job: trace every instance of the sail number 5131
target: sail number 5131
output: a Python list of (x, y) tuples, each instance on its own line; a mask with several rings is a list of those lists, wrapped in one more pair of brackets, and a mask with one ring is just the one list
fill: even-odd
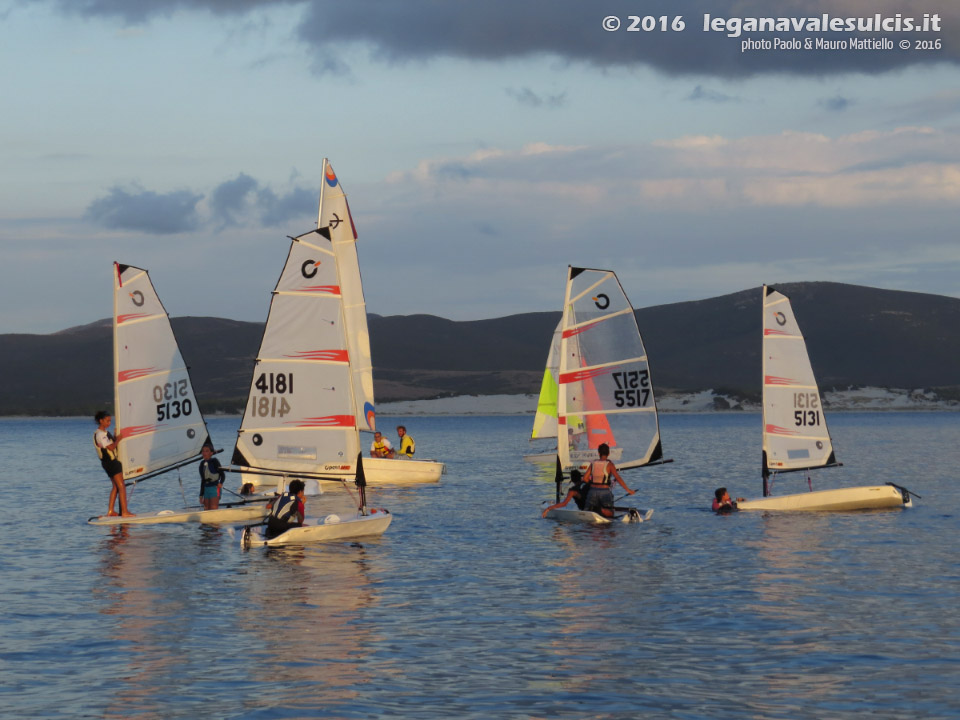
[(614, 400), (617, 407), (643, 407), (647, 405), (650, 397), (649, 374), (647, 370), (614, 372), (612, 376), (618, 388), (614, 392)]
[[(276, 395), (288, 395), (293, 393), (294, 385), (293, 373), (261, 373), (255, 382), (254, 387), (264, 395), (250, 397), (250, 412), (253, 417), (284, 417), (292, 408), (286, 397), (277, 398)], [(266, 397), (266, 395), (274, 395), (274, 397)]]

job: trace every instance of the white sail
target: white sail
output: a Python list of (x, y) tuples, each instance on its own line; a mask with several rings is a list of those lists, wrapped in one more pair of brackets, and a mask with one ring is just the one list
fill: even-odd
[(787, 297), (774, 289), (763, 286), (763, 329), (762, 352), (763, 394), (763, 447), (765, 471), (785, 471), (820, 467), (836, 463), (815, 377), (809, 359), (805, 342)]
[(356, 246), (357, 234), (346, 196), (332, 167), (325, 158), (318, 224), (318, 228), (328, 228), (339, 272), (342, 311), (350, 365), (354, 412), (358, 430), (375, 431), (375, 413), (371, 351), (364, 296)]
[(559, 389), (558, 379), (560, 344), (562, 329), (562, 318), (554, 331), (541, 385), (537, 407), (530, 439), (557, 438), (557, 406)]
[(612, 448), (610, 458), (621, 468), (641, 466), (662, 459), (657, 411), (648, 361), (632, 307), (613, 271), (572, 268), (568, 270), (560, 346), (558, 414), (558, 450), (562, 467), (582, 466), (596, 457), (596, 448), (604, 442)]
[(210, 437), (196, 400), (187, 368), (183, 360), (167, 314), (157, 295), (146, 270), (114, 262), (114, 316), (113, 320), (115, 385), (115, 426), (123, 433), (123, 440), (117, 447), (125, 479), (138, 478), (197, 456), (202, 446)]
[(344, 325), (343, 298), (335, 254), (326, 227), (293, 238), (285, 266), (272, 296), (270, 308), (232, 461), (234, 465), (294, 473), (353, 472), (359, 449), (347, 336)]

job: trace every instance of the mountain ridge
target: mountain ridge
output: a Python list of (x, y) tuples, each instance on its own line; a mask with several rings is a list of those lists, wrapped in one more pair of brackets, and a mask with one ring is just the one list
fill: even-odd
[[(865, 386), (931, 390), (949, 399), (960, 395), (960, 299), (915, 292), (885, 290), (828, 282), (807, 282), (776, 285), (790, 300), (804, 334), (821, 391)], [(549, 344), (561, 312), (525, 313), (483, 320), (455, 321), (432, 315), (368, 315), (377, 401), (384, 402), (468, 395), (523, 394), (538, 393)], [(716, 297), (637, 309), (635, 313), (650, 358), (652, 378), (659, 394), (698, 392), (711, 389), (720, 394), (755, 402), (760, 396), (760, 288), (754, 288)], [(0, 371), (7, 380), (0, 388), (0, 415), (77, 415), (112, 407), (112, 335), (110, 318), (44, 335), (8, 334), (0, 336)], [(263, 329), (263, 323), (189, 316), (171, 319), (203, 412), (237, 412), (244, 406)]]

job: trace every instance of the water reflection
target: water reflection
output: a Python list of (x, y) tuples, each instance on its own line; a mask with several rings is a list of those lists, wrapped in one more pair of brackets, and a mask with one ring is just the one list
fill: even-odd
[(374, 679), (364, 663), (378, 637), (371, 624), (364, 620), (364, 615), (378, 604), (378, 598), (370, 578), (370, 565), (366, 551), (361, 545), (333, 545), (266, 549), (258, 556), (249, 557), (250, 568), (244, 588), (249, 597), (238, 616), (238, 621), (258, 638), (261, 648), (253, 675), (253, 680), (269, 683), (269, 692), (248, 700), (248, 707), (318, 709), (356, 701), (361, 687)]

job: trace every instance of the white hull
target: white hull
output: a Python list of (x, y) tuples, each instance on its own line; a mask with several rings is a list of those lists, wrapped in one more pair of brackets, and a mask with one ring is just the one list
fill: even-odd
[(557, 451), (555, 450), (550, 452), (530, 454), (522, 456), (522, 459), (526, 462), (537, 464), (546, 464), (555, 463), (557, 456)]
[(801, 511), (846, 511), (880, 509), (912, 506), (912, 501), (908, 495), (906, 501), (901, 491), (890, 485), (868, 486), (819, 491), (764, 498), (756, 500), (745, 500), (738, 503), (738, 510)]
[(626, 523), (639, 523), (649, 520), (653, 514), (653, 509), (646, 510), (638, 509), (638, 514), (622, 512), (617, 512), (613, 518), (608, 518), (594, 512), (582, 510), (573, 510), (565, 508), (559, 508), (547, 511), (546, 518), (564, 522), (568, 522), (605, 525), (619, 522)]
[[(363, 458), (363, 467), (367, 485), (371, 487), (398, 486), (407, 486), (434, 483), (438, 482), (445, 471), (444, 463), (432, 460), (416, 460), (373, 458)], [(311, 478), (291, 472), (290, 476), (260, 475), (253, 471), (241, 473), (241, 483), (252, 483), (256, 493), (282, 492), (290, 480), (298, 477), (304, 481), (306, 496), (322, 494), (323, 488), (330, 489), (341, 486), (343, 482), (349, 483), (352, 489), (355, 478), (353, 473), (345, 474), (325, 473), (323, 477)]]
[(320, 542), (344, 540), (362, 537), (377, 536), (383, 534), (392, 522), (392, 515), (384, 510), (371, 510), (371, 514), (344, 519), (332, 514), (322, 518), (307, 518), (302, 527), (293, 528), (269, 540), (265, 539), (262, 528), (248, 529), (241, 538), (241, 543), (244, 547), (259, 546), (271, 546), (302, 545)]
[(215, 510), (190, 509), (174, 510), (165, 510), (139, 514), (130, 517), (110, 516), (91, 517), (88, 522), (93, 525), (119, 525), (173, 523), (183, 523), (194, 522), (214, 524), (223, 523), (248, 522), (263, 517), (267, 512), (266, 503), (252, 503), (241, 506), (219, 508)]

